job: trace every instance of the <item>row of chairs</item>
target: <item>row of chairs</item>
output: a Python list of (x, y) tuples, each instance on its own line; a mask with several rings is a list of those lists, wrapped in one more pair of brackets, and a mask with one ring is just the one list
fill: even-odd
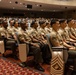
[[(63, 68), (65, 67), (65, 69), (63, 69), (63, 71), (63, 73), (66, 68), (67, 63), (68, 64), (69, 61), (69, 65), (72, 65), (73, 61), (74, 63), (73, 59), (68, 59), (68, 50), (64, 47), (52, 47), (50, 40), (50, 34), (46, 34), (46, 37), (50, 50), (52, 54), (52, 60), (53, 58), (53, 52), (62, 52), (62, 60), (64, 63), (64, 67)], [(27, 58), (28, 55), (27, 55), (29, 51), (28, 45), (26, 44), (20, 44), (18, 41), (19, 54), (19, 58), (21, 61), (22, 62), (26, 62)], [(0, 41), (0, 53), (3, 54), (4, 54), (5, 51), (4, 42), (1, 38)], [(10, 46), (5, 47), (8, 49), (10, 49)], [(30, 52), (29, 54), (31, 54)], [(52, 65), (52, 64), (51, 63), (51, 65)], [(52, 73), (52, 72), (51, 71), (51, 73)], [(64, 73), (64, 75), (65, 75), (65, 74)]]

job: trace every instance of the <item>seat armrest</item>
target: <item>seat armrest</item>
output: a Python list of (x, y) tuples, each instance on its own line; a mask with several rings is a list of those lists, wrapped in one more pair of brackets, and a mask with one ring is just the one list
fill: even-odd
[(26, 44), (31, 44), (28, 42), (23, 42)]
[(57, 46), (59, 47), (51, 47), (53, 51), (57, 51), (68, 50), (68, 48), (61, 46)]
[(25, 44), (29, 45), (31, 43), (24, 41), (26, 42), (21, 42), (18, 44)]

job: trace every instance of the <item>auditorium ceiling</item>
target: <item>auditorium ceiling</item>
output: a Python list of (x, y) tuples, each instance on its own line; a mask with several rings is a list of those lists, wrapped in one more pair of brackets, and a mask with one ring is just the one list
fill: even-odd
[[(32, 10), (37, 11), (50, 11), (48, 12), (53, 11), (54, 12), (58, 11), (71, 10), (75, 10), (76, 8), (76, 0), (0, 0), (0, 8), (2, 9), (6, 9), (19, 10), (26, 10), (30, 11), (28, 10), (34, 11)], [(28, 5), (29, 5), (29, 6), (28, 7)]]

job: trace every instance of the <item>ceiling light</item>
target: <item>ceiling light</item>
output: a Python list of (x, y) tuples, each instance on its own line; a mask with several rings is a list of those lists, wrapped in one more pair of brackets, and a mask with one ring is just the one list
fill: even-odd
[(0, 0), (1, 1), (3, 0)]
[(41, 11), (43, 11), (42, 9)]
[(20, 4), (22, 4), (21, 2)]
[(40, 6), (38, 4), (35, 6)]
[(42, 5), (40, 5), (38, 6), (42, 7)]
[(15, 9), (15, 7), (12, 8)]
[(11, 1), (8, 3), (13, 3)]
[(18, 4), (18, 1), (15, 1), (15, 4)]
[(52, 10), (55, 11), (57, 10)]
[(26, 5), (25, 7), (27, 7)]

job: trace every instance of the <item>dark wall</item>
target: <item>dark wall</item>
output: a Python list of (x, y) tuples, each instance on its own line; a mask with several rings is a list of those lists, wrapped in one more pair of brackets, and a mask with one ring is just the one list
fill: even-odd
[(76, 19), (76, 10), (72, 10), (59, 12), (51, 12), (37, 11), (31, 11), (27, 10), (29, 11), (18, 10), (12, 9), (14, 10), (8, 9), (0, 9), (0, 16), (4, 16), (9, 17), (7, 16), (11, 17), (9, 16), (14, 17), (38, 17), (51, 18), (72, 18)]
[(10, 16), (15, 17), (13, 16), (22, 17), (44, 17), (49, 18), (54, 17), (54, 12), (50, 12), (38, 11), (27, 11), (17, 10), (5, 9), (0, 9), (1, 13), (0, 11), (0, 16)]

